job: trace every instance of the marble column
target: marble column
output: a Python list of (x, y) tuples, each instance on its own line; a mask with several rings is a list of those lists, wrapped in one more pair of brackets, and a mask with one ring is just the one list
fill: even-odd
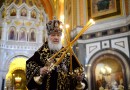
[(0, 90), (1, 90), (2, 86), (2, 81), (3, 79), (1, 75), (2, 75), (1, 73), (0, 78)]

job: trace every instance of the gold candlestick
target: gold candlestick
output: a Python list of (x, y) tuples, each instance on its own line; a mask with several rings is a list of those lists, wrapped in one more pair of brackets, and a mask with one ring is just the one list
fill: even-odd
[(42, 75), (34, 77), (34, 81), (38, 84), (41, 85), (42, 83), (43, 77), (45, 76)]
[[(77, 83), (76, 90), (83, 90), (85, 88), (85, 84), (80, 80), (78, 80)], [(79, 69), (75, 70), (75, 72), (77, 75), (78, 76), (82, 76), (84, 69), (82, 68), (77, 68)]]

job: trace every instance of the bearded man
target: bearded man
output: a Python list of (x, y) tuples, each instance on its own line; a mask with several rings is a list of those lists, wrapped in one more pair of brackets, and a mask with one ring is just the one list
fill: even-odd
[[(41, 46), (41, 48), (37, 50), (33, 56), (28, 60), (27, 59), (26, 66), (26, 70), (27, 86), (28, 90), (76, 90), (76, 86), (79, 81), (85, 82), (84, 83), (85, 87), (81, 90), (86, 90), (87, 86), (87, 82), (83, 74), (74, 75), (70, 74), (70, 54), (68, 53), (66, 53), (64, 58), (63, 59), (61, 63), (52, 70), (49, 69), (49, 66), (53, 63), (58, 62), (56, 61), (60, 58), (64, 51), (61, 51), (54, 59), (50, 60), (48, 59), (56, 53), (63, 48), (61, 41), (62, 31), (62, 30), (60, 27), (60, 25), (62, 25), (61, 21), (55, 19), (50, 21), (45, 25), (47, 26), (48, 38), (47, 42)], [(73, 66), (72, 64), (73, 71), (75, 70), (79, 70), (77, 69), (80, 68), (80, 66), (76, 61), (74, 56), (72, 56), (72, 60)], [(36, 77), (40, 77), (40, 79), (38, 82), (36, 78)], [(51, 62), (51, 64), (46, 64), (49, 62)]]

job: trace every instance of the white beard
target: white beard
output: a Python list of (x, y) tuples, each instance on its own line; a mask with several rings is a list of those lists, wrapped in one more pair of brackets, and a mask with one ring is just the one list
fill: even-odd
[(48, 39), (48, 45), (50, 50), (52, 50), (56, 51), (54, 50), (59, 51), (62, 47), (62, 45), (61, 40), (58, 44), (54, 44), (50, 39), (49, 37)]

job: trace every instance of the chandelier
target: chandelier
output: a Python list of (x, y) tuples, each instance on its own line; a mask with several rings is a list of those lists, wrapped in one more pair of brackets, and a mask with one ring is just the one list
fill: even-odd
[(111, 74), (112, 70), (108, 65), (103, 65), (105, 66), (100, 69), (100, 73), (105, 76), (107, 76)]

